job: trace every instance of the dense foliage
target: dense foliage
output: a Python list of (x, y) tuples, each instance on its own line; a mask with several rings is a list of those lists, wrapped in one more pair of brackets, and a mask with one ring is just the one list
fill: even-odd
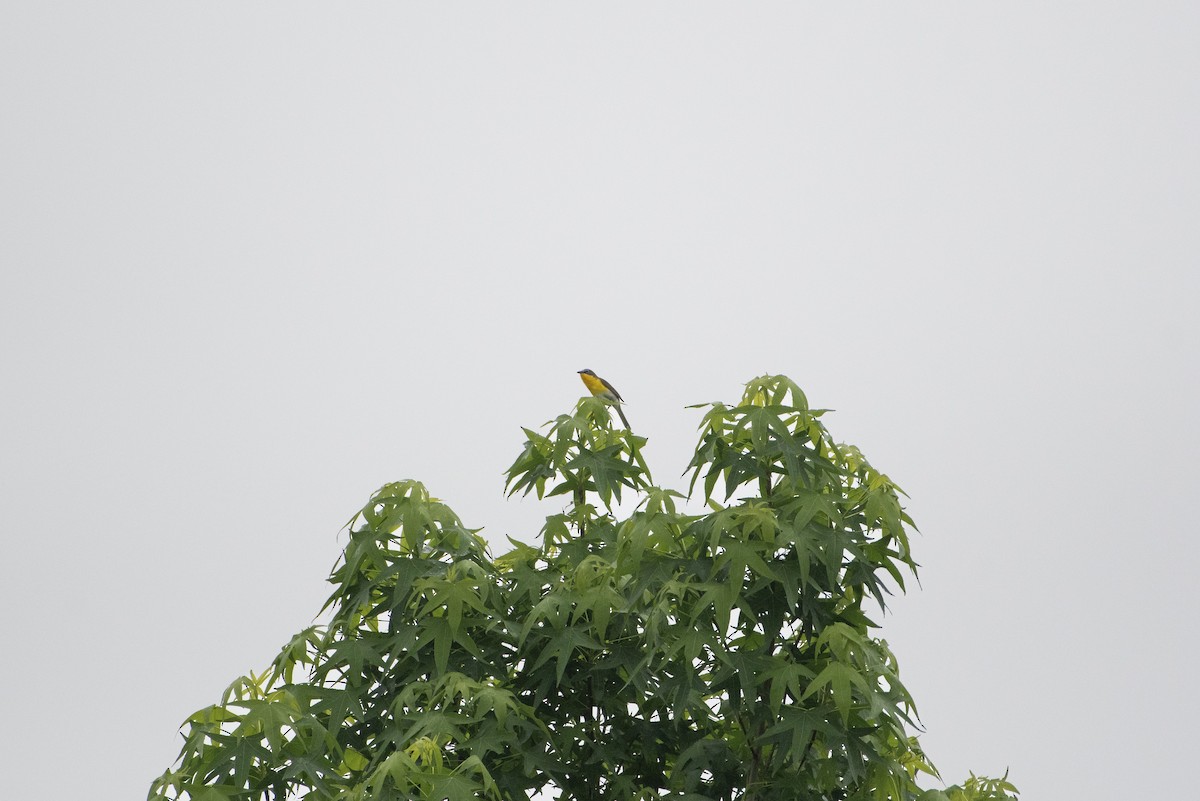
[[(492, 559), (482, 539), (414, 480), (385, 485), (351, 521), (351, 540), (330, 579), (329, 622), (298, 633), (265, 672), (237, 679), (220, 700), (187, 719), (180, 762), (153, 783), (150, 799), (451, 799), (692, 799), (847, 799), (973, 801), (1014, 798), (1016, 790), (1004, 779), (975, 778), (943, 790), (922, 790), (917, 775), (937, 776), (914, 736), (914, 704), (898, 677), (897, 662), (867, 613), (915, 571), (899, 489), (852, 447), (835, 443), (799, 388), (783, 376), (751, 380), (739, 405), (709, 404), (689, 472), (707, 505), (704, 515), (680, 512), (682, 494), (653, 485), (642, 452), (645, 439), (611, 426), (607, 401), (588, 397), (541, 433), (527, 429), (524, 450), (507, 472), (509, 491), (566, 499), (564, 511), (548, 516), (537, 546), (512, 540), (513, 550)], [(633, 514), (619, 520), (616, 505), (631, 494), (638, 500)]]

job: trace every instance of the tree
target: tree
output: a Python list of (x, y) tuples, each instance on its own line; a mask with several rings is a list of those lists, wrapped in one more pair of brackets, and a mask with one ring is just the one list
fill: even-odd
[[(607, 400), (586, 397), (541, 433), (527, 429), (524, 450), (507, 472), (509, 492), (568, 499), (567, 508), (546, 518), (539, 546), (512, 540), (513, 550), (492, 559), (481, 537), (415, 480), (386, 485), (350, 520), (350, 541), (330, 578), (329, 623), (300, 631), (264, 672), (236, 679), (218, 702), (187, 718), (180, 760), (151, 785), (150, 799), (500, 799), (660, 799), (722, 800), (843, 799), (970, 801), (1016, 798), (1008, 779), (976, 778), (943, 790), (922, 790), (915, 779), (938, 774), (917, 744), (914, 702), (898, 677), (897, 661), (867, 614), (916, 572), (899, 488), (851, 446), (836, 444), (798, 386), (783, 376), (764, 376), (749, 382), (739, 405), (708, 404), (692, 464), (689, 496), (699, 489), (708, 510), (702, 515), (680, 511), (681, 493), (654, 485), (641, 450), (647, 440), (611, 426)], [(634, 513), (618, 520), (614, 507), (630, 492), (638, 498)]]

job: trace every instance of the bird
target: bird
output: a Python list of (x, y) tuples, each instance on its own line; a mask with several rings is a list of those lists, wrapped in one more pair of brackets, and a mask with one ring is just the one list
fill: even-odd
[(632, 430), (621, 408), (622, 398), (618, 391), (606, 380), (598, 376), (589, 368), (577, 371), (583, 382), (591, 394), (613, 402), (617, 412), (625, 428)]

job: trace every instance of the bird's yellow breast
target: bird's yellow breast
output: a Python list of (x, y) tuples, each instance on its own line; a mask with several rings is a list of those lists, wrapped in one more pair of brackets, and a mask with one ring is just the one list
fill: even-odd
[(592, 395), (606, 394), (608, 391), (602, 380), (593, 375), (582, 373), (580, 375), (583, 382)]

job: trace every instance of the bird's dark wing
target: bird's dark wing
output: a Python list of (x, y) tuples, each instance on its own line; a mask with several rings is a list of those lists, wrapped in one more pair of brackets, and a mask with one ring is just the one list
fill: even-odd
[(619, 393), (609, 382), (602, 378), (599, 379), (606, 389), (613, 394), (618, 401), (623, 401), (623, 399)]

